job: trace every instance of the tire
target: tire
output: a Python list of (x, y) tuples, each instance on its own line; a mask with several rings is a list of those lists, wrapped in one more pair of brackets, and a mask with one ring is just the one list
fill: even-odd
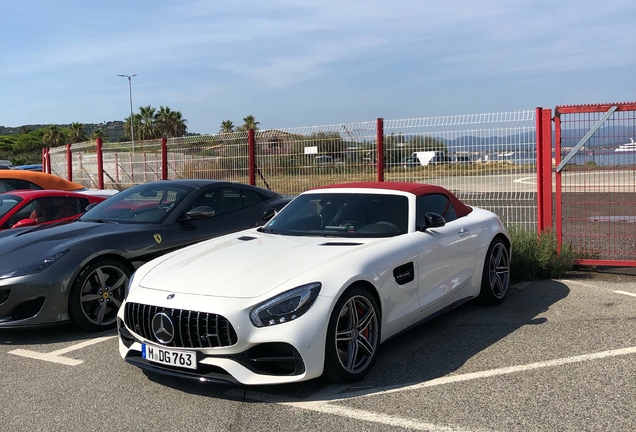
[(349, 290), (338, 300), (330, 318), (327, 331), (324, 372), (323, 377), (330, 381), (342, 383), (347, 383), (359, 380), (368, 374), (376, 360), (381, 336), (379, 309), (373, 296), (366, 290), (360, 287), (354, 287)]
[(91, 331), (101, 331), (110, 329), (116, 326), (117, 313), (125, 297), (125, 291), (132, 272), (121, 262), (110, 259), (103, 259), (87, 265), (79, 274), (73, 284), (69, 297), (69, 314), (72, 323), (78, 327)]
[(479, 300), (484, 303), (493, 305), (500, 304), (505, 298), (509, 290), (510, 278), (510, 249), (501, 238), (495, 238), (489, 247), (486, 256), (483, 270), (481, 287), (479, 296)]

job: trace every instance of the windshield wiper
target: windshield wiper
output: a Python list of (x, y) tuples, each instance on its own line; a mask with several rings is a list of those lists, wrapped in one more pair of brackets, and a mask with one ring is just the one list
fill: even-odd
[(80, 221), (89, 222), (103, 223), (107, 223), (118, 224), (119, 222), (109, 220), (99, 219), (80, 219)]
[(258, 228), (257, 231), (272, 234), (281, 234), (271, 228), (267, 228), (261, 227), (262, 228)]

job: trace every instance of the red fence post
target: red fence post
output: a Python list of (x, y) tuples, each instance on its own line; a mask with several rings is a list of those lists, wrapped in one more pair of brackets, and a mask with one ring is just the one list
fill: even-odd
[(47, 147), (45, 150), (46, 169), (46, 172), (50, 174), (52, 173), (51, 167), (50, 152), (50, 148)]
[(67, 179), (72, 182), (72, 159), (71, 144), (67, 142), (66, 146), (66, 150), (67, 168)]
[(552, 228), (552, 174), (551, 169), (552, 141), (551, 110), (538, 107), (536, 110), (536, 126), (537, 160), (536, 170), (537, 180), (537, 219), (538, 223), (537, 230), (540, 233)]
[(163, 180), (167, 180), (168, 179), (168, 175), (167, 142), (167, 138), (163, 136), (161, 143), (161, 167), (162, 175), (161, 179)]
[(97, 137), (96, 142), (97, 164), (98, 189), (104, 189), (103, 166), (102, 142), (102, 138)]
[(42, 172), (46, 172), (46, 165), (45, 154), (45, 150), (44, 146), (41, 150), (41, 156)]
[[(562, 228), (562, 181), (561, 172), (557, 171), (555, 175), (556, 189), (556, 232), (558, 253), (560, 252), (562, 245), (562, 237), (563, 233)], [(557, 107), (555, 110), (555, 166), (559, 166), (561, 162), (561, 117)]]
[(255, 133), (253, 129), (248, 129), (248, 153), (249, 185), (256, 186), (255, 179), (255, 171), (256, 167), (255, 154)]
[(544, 202), (542, 207), (544, 213), (543, 217), (544, 225), (544, 229), (552, 229), (553, 225), (553, 210), (552, 177), (552, 109), (542, 109), (543, 123), (543, 137), (542, 141), (543, 151), (542, 167), (543, 175), (543, 196)]
[(377, 165), (376, 163), (377, 175), (377, 182), (384, 182), (384, 166), (383, 143), (384, 131), (383, 122), (383, 118), (378, 118), (376, 121), (377, 142), (376, 155)]

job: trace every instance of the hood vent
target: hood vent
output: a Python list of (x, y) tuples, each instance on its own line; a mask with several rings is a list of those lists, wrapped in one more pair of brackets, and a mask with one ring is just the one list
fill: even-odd
[(320, 244), (320, 246), (358, 246), (363, 244), (364, 243), (345, 242), (328, 242), (326, 243)]
[(256, 239), (256, 237), (248, 236), (241, 236), (243, 237), (239, 237), (238, 240), (247, 241)]

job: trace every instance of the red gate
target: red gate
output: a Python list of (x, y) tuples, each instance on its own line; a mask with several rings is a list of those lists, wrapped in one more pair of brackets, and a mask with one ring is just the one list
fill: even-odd
[(556, 233), (560, 245), (569, 244), (584, 257), (579, 263), (586, 265), (617, 266), (636, 266), (636, 141), (636, 102), (592, 105), (560, 106), (555, 107), (555, 123), (556, 147), (554, 163), (556, 167)]

